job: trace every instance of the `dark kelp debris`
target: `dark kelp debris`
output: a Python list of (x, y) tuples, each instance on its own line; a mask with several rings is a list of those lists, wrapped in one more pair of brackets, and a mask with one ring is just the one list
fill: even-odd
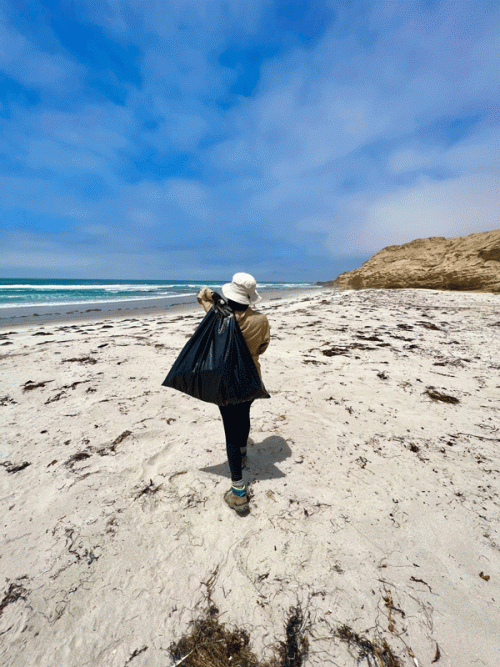
[(125, 664), (125, 667), (126, 667), (139, 655), (145, 652), (148, 648), (147, 646), (143, 646), (143, 647), (139, 649), (135, 649), (128, 659)]
[(108, 455), (111, 453), (116, 454), (116, 446), (122, 442), (126, 438), (132, 434), (132, 431), (126, 430), (115, 439), (111, 444), (111, 445), (100, 448), (97, 452), (99, 455), (104, 456)]
[(71, 469), (76, 462), (90, 458), (91, 454), (87, 452), (83, 451), (74, 454), (66, 461), (64, 465)]
[(436, 643), (436, 650), (434, 658), (432, 661), (432, 663), (434, 663), (438, 662), (441, 656), (439, 647)]
[(153, 495), (157, 493), (160, 489), (162, 485), (160, 484), (156, 486), (154, 484), (152, 479), (150, 479), (150, 482), (138, 492), (135, 496), (136, 500), (145, 495)]
[(364, 636), (360, 635), (354, 631), (347, 625), (341, 625), (336, 632), (336, 636), (348, 645), (349, 649), (356, 651), (358, 664), (364, 659), (369, 667), (402, 667), (400, 660), (392, 652), (385, 639), (379, 644), (376, 640), (373, 641)]
[(112, 447), (114, 447), (118, 444), (119, 444), (127, 437), (133, 433), (129, 430), (127, 430), (123, 432), (112, 442)]
[(432, 387), (428, 387), (423, 393), (427, 395), (431, 400), (444, 402), (452, 404), (456, 404), (460, 402), (458, 398), (448, 395), (438, 391)]
[(11, 582), (9, 587), (0, 603), (0, 616), (2, 615), (5, 608), (10, 604), (15, 602), (20, 599), (26, 601), (29, 591), (20, 584), (16, 582)]
[(238, 628), (230, 629), (219, 621), (219, 611), (212, 602), (206, 612), (199, 618), (192, 621), (190, 633), (170, 645), (169, 649), (174, 665), (185, 667), (226, 667), (231, 664), (240, 667), (301, 667), (308, 653), (308, 642), (305, 636), (304, 619), (300, 606), (290, 609), (285, 628), (286, 639), (275, 647), (275, 655), (268, 661), (260, 662), (250, 648), (250, 638), (247, 632)]
[(25, 461), (19, 464), (13, 464), (9, 461), (7, 461), (0, 464), (0, 465), (4, 466), (7, 472), (10, 473), (16, 473), (24, 469), (30, 465), (31, 465), (31, 462), (29, 462)]
[(77, 362), (89, 364), (96, 364), (97, 360), (94, 358), (90, 356), (82, 356), (84, 357), (73, 358), (63, 359), (62, 361), (66, 363), (67, 362)]
[(30, 380), (26, 382), (23, 386), (23, 392), (24, 392), (39, 388), (43, 388), (48, 382), (52, 382), (54, 380), (48, 380), (41, 382), (36, 383)]
[(6, 396), (0, 397), (0, 406), (5, 406), (11, 404), (17, 404), (17, 402), (13, 399), (7, 395)]

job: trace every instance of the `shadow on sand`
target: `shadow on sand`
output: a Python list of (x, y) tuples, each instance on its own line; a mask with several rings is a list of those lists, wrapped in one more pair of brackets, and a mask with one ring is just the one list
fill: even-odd
[[(262, 442), (256, 442), (248, 447), (246, 469), (246, 477), (264, 480), (282, 478), (286, 475), (275, 465), (290, 457), (292, 452), (287, 442), (281, 437), (277, 435), (266, 437)], [(199, 469), (205, 472), (215, 474), (224, 477), (230, 477), (229, 467), (226, 459), (224, 462), (213, 466), (209, 466)]]

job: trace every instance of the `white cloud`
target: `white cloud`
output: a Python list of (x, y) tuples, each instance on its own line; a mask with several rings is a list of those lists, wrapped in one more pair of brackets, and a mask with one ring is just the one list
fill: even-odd
[(426, 178), (414, 187), (401, 189), (392, 194), (381, 198), (366, 207), (363, 220), (356, 232), (357, 246), (360, 252), (375, 252), (388, 245), (405, 243), (413, 239), (434, 236), (456, 236), (491, 230), (500, 228), (500, 182), (495, 176), (473, 175), (445, 181), (430, 182)]
[(127, 211), (127, 216), (128, 220), (143, 227), (149, 227), (157, 224), (157, 216), (150, 210), (142, 208), (134, 207)]
[(85, 68), (60, 54), (50, 54), (42, 51), (22, 35), (10, 26), (0, 23), (0, 65), (5, 72), (15, 79), (28, 86), (53, 88), (57, 86), (63, 86), (69, 91), (78, 87)]
[(55, 269), (70, 270), (74, 267), (91, 267), (92, 261), (89, 254), (81, 253), (68, 249), (62, 241), (55, 235), (49, 238), (42, 234), (22, 231), (16, 232), (9, 231), (0, 235), (0, 265), (6, 270), (21, 270)]

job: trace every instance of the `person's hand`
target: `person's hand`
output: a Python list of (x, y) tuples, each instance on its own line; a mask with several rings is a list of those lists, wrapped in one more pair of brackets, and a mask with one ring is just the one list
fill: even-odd
[(202, 286), (198, 294), (198, 297), (211, 299), (212, 293), (212, 291), (206, 286)]

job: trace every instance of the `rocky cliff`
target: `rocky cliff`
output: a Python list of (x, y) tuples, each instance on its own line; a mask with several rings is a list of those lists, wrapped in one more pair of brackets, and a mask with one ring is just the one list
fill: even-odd
[(402, 245), (388, 246), (380, 251), (367, 261), (358, 269), (343, 273), (334, 280), (319, 284), (343, 288), (420, 288), (473, 291), (500, 292), (500, 230), (496, 230), (452, 238), (436, 237), (415, 240)]

